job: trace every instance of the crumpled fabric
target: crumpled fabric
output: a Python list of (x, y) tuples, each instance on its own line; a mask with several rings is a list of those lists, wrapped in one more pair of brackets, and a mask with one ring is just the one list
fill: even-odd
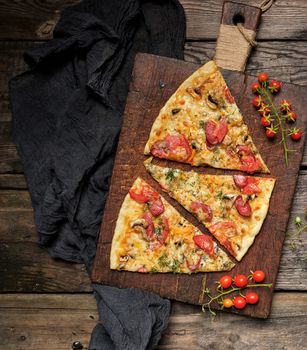
[[(182, 59), (185, 34), (185, 21), (183, 9), (177, 0), (85, 0), (78, 4), (64, 9), (54, 31), (53, 40), (25, 52), (25, 60), (29, 66), (28, 71), (12, 79), (10, 83), (10, 94), (13, 117), (13, 135), (23, 166), (33, 206), (39, 244), (47, 248), (51, 256), (72, 262), (85, 263), (89, 274), (92, 268), (103, 210), (107, 194), (135, 53), (139, 51)], [(170, 303), (156, 295), (135, 289), (123, 289), (93, 284), (100, 320), (92, 334), (90, 349), (95, 350), (117, 349), (124, 350), (151, 349), (155, 347), (167, 325)]]

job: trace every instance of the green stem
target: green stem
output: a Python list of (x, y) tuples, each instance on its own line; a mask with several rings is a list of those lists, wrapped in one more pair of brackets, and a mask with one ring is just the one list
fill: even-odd
[(301, 233), (305, 230), (307, 229), (307, 225), (304, 226), (298, 230), (297, 231), (298, 236), (300, 233)]
[(264, 88), (260, 88), (260, 91), (261, 95), (265, 95), (274, 114), (274, 115), (277, 119), (279, 128), (281, 132), (281, 136), (282, 138), (281, 142), (283, 145), (285, 157), (285, 162), (288, 167), (288, 155), (289, 149), (288, 151), (285, 135), (285, 129), (283, 128), (282, 119), (279, 114), (277, 109), (276, 109), (275, 105), (272, 100), (270, 95), (266, 89)]

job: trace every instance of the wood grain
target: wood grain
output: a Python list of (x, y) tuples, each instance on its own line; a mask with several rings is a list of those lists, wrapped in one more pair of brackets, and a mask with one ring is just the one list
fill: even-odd
[[(0, 0), (0, 40), (43, 40), (50, 39), (52, 35), (52, 30), (59, 17), (59, 11), (65, 6), (78, 2), (78, 0), (27, 0), (23, 1), (11, 0)], [(304, 24), (307, 14), (307, 3), (303, 0), (294, 0), (290, 2), (287, 0), (278, 0), (273, 5), (270, 10), (263, 14), (261, 23), (258, 34), (258, 40), (265, 40), (288, 39), (295, 40), (306, 40), (307, 32)], [(179, 0), (185, 9), (187, 24), (187, 40), (216, 40), (221, 17), (223, 0)], [(248, 4), (258, 6), (262, 2), (258, 0), (249, 0)], [(246, 3), (244, 0), (237, 1), (239, 2)]]
[[(159, 343), (158, 350), (185, 350), (189, 349), (216, 350), (228, 349), (237, 350), (248, 348), (260, 350), (281, 349), (303, 349), (305, 344), (307, 315), (307, 300), (304, 294), (298, 293), (275, 293), (270, 318), (265, 321), (245, 318), (230, 314), (220, 314), (214, 319), (207, 313), (203, 314), (199, 307), (176, 302), (172, 304), (172, 311), (168, 327)], [(71, 349), (73, 341), (81, 341), (85, 349), (88, 349), (91, 331), (98, 319), (95, 300), (92, 295), (80, 294), (67, 295), (41, 294), (9, 294), (0, 296), (0, 348), (7, 350), (64, 350)]]
[[(153, 123), (160, 109), (182, 81), (198, 68), (195, 64), (144, 54), (137, 54), (125, 112), (124, 119), (115, 162), (110, 190), (104, 213), (103, 220), (92, 277), (93, 281), (109, 284), (121, 287), (138, 287), (158, 293), (162, 296), (190, 303), (202, 303), (204, 285), (209, 288), (213, 287), (221, 274), (216, 273), (206, 274), (195, 274), (190, 276), (166, 274), (148, 275), (126, 272), (113, 271), (108, 268), (110, 248), (116, 221), (121, 204), (126, 194), (137, 176), (141, 176), (159, 191), (162, 190), (146, 172), (142, 163), (144, 159), (143, 150)], [(240, 108), (254, 140), (273, 176), (277, 177), (277, 182), (271, 200), (269, 213), (258, 237), (242, 261), (233, 269), (232, 274), (241, 273), (247, 273), (252, 269), (260, 268), (266, 271), (268, 280), (274, 284), (276, 279), (281, 251), (286, 229), (304, 142), (291, 144), (297, 152), (295, 156), (291, 156), (288, 169), (283, 162), (283, 151), (278, 139), (274, 142), (269, 144), (258, 121), (259, 117), (247, 99), (253, 98), (249, 87), (253, 78), (230, 71), (224, 71), (224, 76), (233, 93)], [(284, 83), (283, 91), (294, 103), (299, 114), (303, 113), (306, 96), (305, 88)], [(266, 289), (261, 291), (262, 300), (256, 307), (244, 309), (242, 313), (265, 318), (269, 313), (272, 290)], [(200, 224), (192, 216), (187, 214), (178, 204), (167, 196), (168, 200), (191, 222), (201, 228)], [(187, 171), (190, 167), (169, 162), (163, 162), (163, 164), (179, 167)], [(307, 122), (307, 117), (298, 121), (298, 126), (305, 130)], [(225, 171), (207, 168), (205, 173), (225, 173)], [(166, 85), (162, 90), (159, 83), (162, 79)], [(127, 158), (127, 149), (131, 150)], [(271, 239), (264, 239), (267, 235)]]

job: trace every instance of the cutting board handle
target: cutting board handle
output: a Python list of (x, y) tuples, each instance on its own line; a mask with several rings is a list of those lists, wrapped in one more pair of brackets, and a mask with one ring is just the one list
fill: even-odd
[(248, 59), (251, 51), (252, 47), (256, 45), (255, 39), (257, 29), (260, 23), (262, 11), (261, 8), (257, 7), (229, 1), (224, 1), (221, 22), (216, 48), (215, 60), (218, 66), (225, 69), (240, 71), (244, 71)]

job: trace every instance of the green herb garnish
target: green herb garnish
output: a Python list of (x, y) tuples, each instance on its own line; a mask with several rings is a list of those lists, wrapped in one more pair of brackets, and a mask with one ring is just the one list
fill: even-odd
[(171, 181), (173, 181), (175, 179), (175, 175), (173, 170), (171, 169), (169, 170), (168, 171), (166, 175), (166, 180)]
[(168, 259), (167, 261), (167, 256), (166, 254), (162, 254), (162, 255), (158, 257), (158, 262), (159, 266), (163, 267), (167, 267), (169, 264)]
[(205, 122), (202, 120), (199, 121), (199, 126), (201, 129), (205, 129)]

